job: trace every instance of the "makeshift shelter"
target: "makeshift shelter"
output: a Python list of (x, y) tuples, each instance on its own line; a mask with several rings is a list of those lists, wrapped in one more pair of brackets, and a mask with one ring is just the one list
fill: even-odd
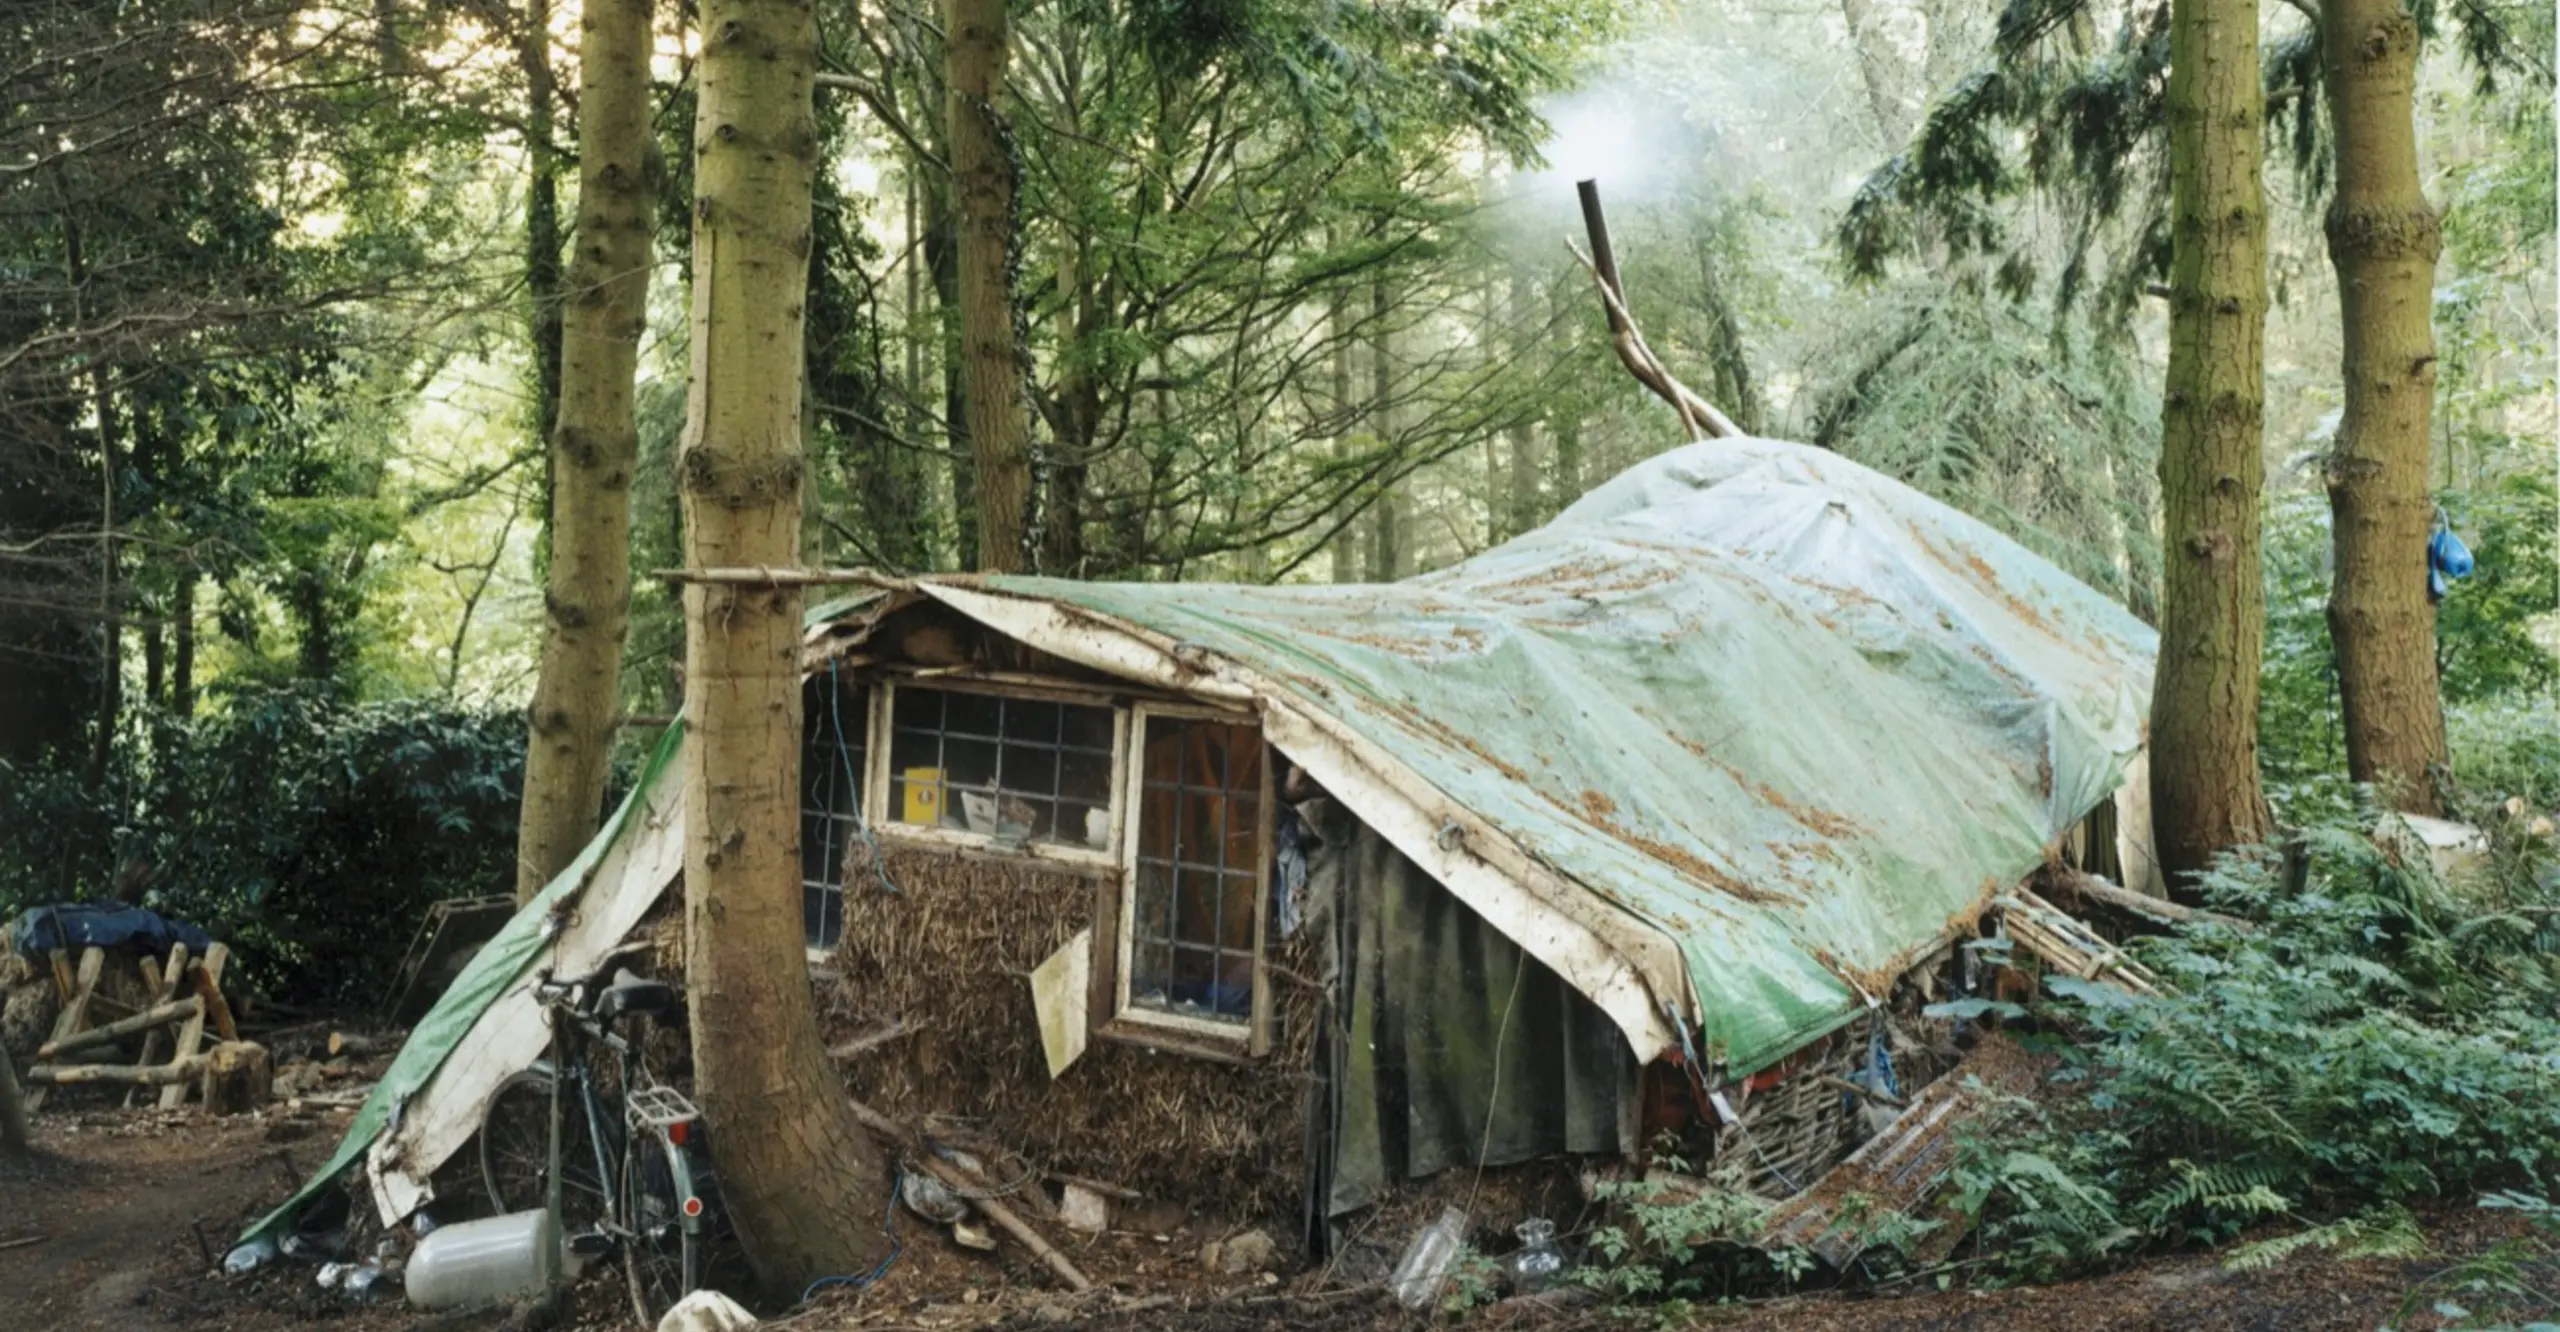
[[(1998, 896), (2071, 849), (2147, 877), (2138, 780), (2154, 635), (2120, 607), (1982, 523), (1825, 451), (1748, 438), (1690, 445), (1638, 465), (1534, 532), (1444, 570), (1388, 585), (1092, 584), (1024, 577), (894, 579), (810, 615), (803, 875), (813, 943), (836, 949), (838, 1019), (877, 1035), (843, 1066), (854, 1090), (893, 1112), (953, 1116), (1047, 1166), (1168, 1192), (1306, 1204), (1312, 1229), (1444, 1167), (1575, 1153), (1634, 1155), (1656, 1130), (1701, 1131), (1718, 1154), (1748, 1144), (1758, 1187), (1785, 1194), (1855, 1146), (1856, 1118), (1814, 1071), (1923, 1075), (1892, 1014), (1910, 1015)], [(486, 949), (414, 1038), (330, 1169), (369, 1149), (375, 1202), (388, 1218), (426, 1201), (431, 1171), (466, 1139), (497, 1076), (533, 1057), (527, 988), (546, 911), (599, 938), (637, 918), (681, 869), (674, 783), (662, 756), (595, 848)]]

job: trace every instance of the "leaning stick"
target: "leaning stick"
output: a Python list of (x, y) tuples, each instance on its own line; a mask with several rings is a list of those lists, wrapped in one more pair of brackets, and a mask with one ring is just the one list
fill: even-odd
[(913, 1152), (914, 1163), (960, 1195), (1040, 1259), (1071, 1291), (1090, 1290), (1092, 1282), (1072, 1261), (1045, 1240), (1026, 1220), (999, 1199), (989, 1196), (988, 1182), (937, 1156), (929, 1147), (923, 1147), (916, 1130), (852, 1098), (847, 1099), (856, 1119), (867, 1128), (904, 1148), (921, 1148)]
[(35, 1056), (38, 1061), (51, 1061), (64, 1054), (112, 1043), (124, 1037), (197, 1015), (202, 1009), (200, 998), (191, 997), (185, 1000), (157, 1005), (130, 1017), (75, 1033), (46, 1043), (39, 1048)]
[(1576, 185), (1593, 253), (1588, 257), (1567, 242), (1567, 247), (1592, 275), (1601, 292), (1609, 322), (1613, 350), (1632, 375), (1672, 406), (1691, 439), (1740, 437), (1744, 432), (1727, 416), (1672, 375), (1648, 345), (1627, 307), (1594, 180), (1583, 180)]

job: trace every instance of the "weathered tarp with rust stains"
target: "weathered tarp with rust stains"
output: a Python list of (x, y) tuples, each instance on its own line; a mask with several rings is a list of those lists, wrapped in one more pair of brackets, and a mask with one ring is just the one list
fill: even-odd
[(1591, 493), (1548, 526), (1450, 568), (1390, 585), (1093, 584), (1037, 578), (989, 578), (981, 586), (1130, 626), (1242, 667), (1344, 723), (1566, 878), (1650, 923), (1676, 942), (1686, 978), (1655, 978), (1657, 995), (1693, 990), (1707, 1054), (1749, 1072), (1837, 1025), (2044, 856), (2046, 845), (2112, 793), (2142, 740), (2156, 636), (2120, 606), (1984, 524), (1839, 456), (1796, 444), (1748, 439), (1694, 444), (1652, 459)]

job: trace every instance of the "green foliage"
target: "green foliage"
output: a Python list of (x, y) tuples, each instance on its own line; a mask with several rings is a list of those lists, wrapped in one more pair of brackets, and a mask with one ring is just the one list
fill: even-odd
[(2548, 471), (2518, 471), (2472, 491), (2448, 493), (2442, 500), (2453, 528), (2470, 545), (2478, 562), (2473, 576), (2456, 583), (2438, 610), (2443, 686), (2447, 701), (2473, 702), (2512, 692), (2547, 691), (2560, 682), (2560, 658), (2535, 637), (2560, 615), (2560, 533), (2560, 492)]
[(1812, 440), (1981, 518), (2147, 618), (2156, 611), (2159, 554), (2150, 519), (2157, 474), (2158, 408), (2151, 393), (2140, 386), (2124, 345), (2111, 341), (2076, 348), (2062, 343), (2005, 300), (1914, 282), (1877, 292), (1865, 315), (1842, 334), (1834, 379), (1821, 386)]
[(511, 891), (524, 734), (517, 711), (464, 712), (423, 700), (349, 705), (313, 690), (276, 689), (239, 696), (218, 714), (190, 723), (155, 717), (123, 738), (102, 788), (91, 789), (68, 767), (0, 768), (0, 913), (54, 901), (121, 898), (200, 925), (229, 943), (262, 994), (301, 1003), (377, 1002), (425, 906), (441, 898)]
[[(1571, 1279), (1615, 1301), (1660, 1304), (1666, 1320), (1690, 1302), (1725, 1299), (1751, 1291), (1795, 1284), (1813, 1269), (1812, 1256), (1796, 1249), (1764, 1250), (1754, 1244), (1770, 1203), (1739, 1189), (1715, 1185), (1671, 1187), (1658, 1180), (1603, 1182), (1594, 1197), (1612, 1209), (1614, 1221), (1592, 1231), (1582, 1265), (1573, 1270)], [(1685, 1169), (1676, 1159), (1657, 1158), (1657, 1166), (1675, 1173)]]
[(1969, 1145), (1958, 1173), (1961, 1205), (1984, 1219), (1987, 1239), (2016, 1273), (2042, 1276), (2137, 1247), (2222, 1244), (2272, 1224), (2288, 1231), (2237, 1251), (2238, 1265), (2267, 1263), (2305, 1245), (2368, 1253), (2406, 1252), (2417, 1244), (2407, 1206), (2560, 1177), (2560, 891), (2547, 842), (2508, 822), (2485, 873), (2458, 885), (2440, 881), (2415, 838), (2367, 823), (2306, 830), (2296, 861), (2264, 850), (2228, 856), (2204, 882), (2217, 907), (2247, 917), (2244, 928), (2206, 921), (2146, 944), (2142, 956), (2174, 989), (2156, 998), (2064, 996), (2060, 1009), (2086, 1038), (2065, 1052), (2062, 1079), (2076, 1094), (2015, 1130)]

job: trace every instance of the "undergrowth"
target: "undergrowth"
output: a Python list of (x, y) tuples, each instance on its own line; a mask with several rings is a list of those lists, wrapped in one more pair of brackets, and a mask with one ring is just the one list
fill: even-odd
[(1958, 1205), (1978, 1221), (1977, 1249), (2012, 1277), (2039, 1279), (2150, 1249), (2234, 1244), (2232, 1265), (2263, 1266), (2310, 1247), (2350, 1254), (2415, 1254), (2424, 1242), (2410, 1208), (2512, 1188), (2543, 1196), (2560, 1176), (2560, 892), (2547, 843), (2524, 818), (2485, 814), (2494, 845), (2475, 870), (2447, 883), (2411, 834), (2370, 813), (2302, 831), (2292, 857), (2261, 848), (2226, 857), (2203, 884), (2212, 905), (2239, 923), (2206, 920), (2138, 946), (2170, 990), (2154, 999), (2066, 979), (2051, 982), (2065, 1096), (2023, 1109), (2023, 1125), (1968, 1144), (1955, 1175)]

